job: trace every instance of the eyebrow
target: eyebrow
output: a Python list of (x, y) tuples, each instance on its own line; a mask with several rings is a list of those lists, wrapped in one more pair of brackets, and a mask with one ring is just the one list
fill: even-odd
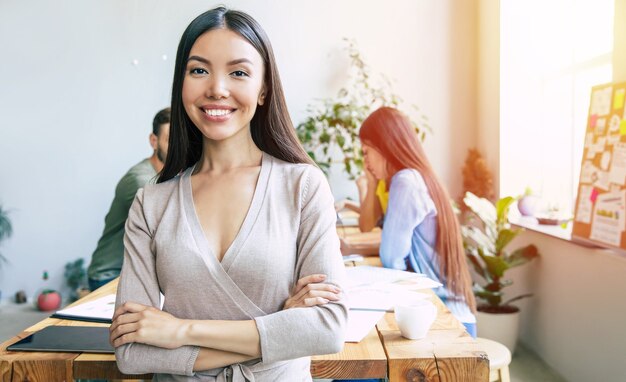
[[(233, 60), (227, 62), (228, 67), (229, 66), (230, 66), (242, 63), (248, 63), (252, 65), (253, 63), (249, 59), (245, 58), (241, 58)], [(201, 62), (208, 65), (212, 65), (210, 61), (202, 57), (198, 56), (192, 56), (188, 58), (187, 62), (194, 60)]]

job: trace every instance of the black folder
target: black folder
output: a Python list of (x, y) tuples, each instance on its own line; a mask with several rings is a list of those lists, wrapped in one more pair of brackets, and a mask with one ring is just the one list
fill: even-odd
[(79, 352), (102, 353), (114, 353), (114, 349), (109, 342), (109, 327), (63, 326), (48, 326), (13, 344), (8, 346), (6, 350), (15, 351), (33, 351), (56, 352)]

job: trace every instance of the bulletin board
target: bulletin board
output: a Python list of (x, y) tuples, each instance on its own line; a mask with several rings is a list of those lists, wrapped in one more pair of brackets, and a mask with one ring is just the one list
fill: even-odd
[(584, 145), (574, 218), (572, 236), (579, 240), (588, 241), (601, 246), (626, 251), (626, 111), (625, 107), (626, 82), (596, 86), (592, 88)]

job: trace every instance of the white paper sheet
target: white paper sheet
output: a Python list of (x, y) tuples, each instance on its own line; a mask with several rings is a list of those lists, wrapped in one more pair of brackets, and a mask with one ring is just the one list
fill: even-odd
[(370, 311), (353, 311), (349, 311), (346, 331), (345, 338), (345, 342), (360, 342), (374, 327), (386, 312)]
[(583, 162), (581, 169), (581, 173), (580, 182), (583, 183), (589, 183), (587, 184), (593, 183), (594, 179), (592, 178), (593, 174), (600, 170), (591, 163), (593, 162), (586, 160), (588, 161)]
[(613, 149), (613, 158), (609, 175), (609, 181), (615, 184), (624, 185), (626, 177), (626, 143), (617, 143)]
[(587, 185), (580, 185), (580, 194), (578, 198), (578, 206), (575, 220), (582, 223), (589, 224), (591, 221), (592, 212), (593, 204), (591, 200), (591, 194), (594, 187)]
[(591, 115), (595, 114), (599, 116), (603, 116), (609, 114), (611, 106), (612, 89), (613, 88), (609, 86), (604, 89), (594, 91), (592, 95), (590, 111)]
[(617, 193), (608, 193), (602, 194), (597, 197), (593, 214), (593, 219), (590, 237), (591, 239), (619, 247), (621, 243), (621, 237), (622, 233), (626, 227), (626, 191), (621, 191)]
[(615, 133), (619, 131), (620, 127), (621, 118), (617, 115), (613, 115), (610, 120), (609, 126), (609, 130), (610, 132)]
[[(610, 187), (609, 174), (608, 172), (604, 171), (599, 171), (595, 173), (595, 180), (593, 184), (595, 187), (603, 190), (608, 191)], [(593, 174), (592, 177), (593, 179)]]
[[(370, 286), (377, 283), (389, 283), (398, 282), (402, 280), (419, 279), (424, 279), (427, 284), (428, 280), (432, 281), (422, 274), (386, 268), (369, 266), (359, 266), (357, 267), (350, 267), (346, 268), (347, 279), (346, 286), (347, 289), (360, 286)], [(432, 286), (425, 286), (425, 288), (432, 288)]]
[(68, 317), (68, 319), (75, 318), (90, 319), (111, 320), (115, 310), (115, 302), (116, 294), (110, 294), (89, 302), (84, 303), (76, 306), (60, 310), (55, 313), (57, 315)]
[(347, 342), (358, 342), (370, 331), (386, 311), (393, 311), (393, 307), (399, 304), (405, 304), (424, 299), (430, 298), (429, 294), (417, 292), (420, 290), (436, 288), (443, 285), (421, 274), (385, 268), (368, 266), (346, 267), (347, 279), (345, 284), (350, 312), (348, 327)]

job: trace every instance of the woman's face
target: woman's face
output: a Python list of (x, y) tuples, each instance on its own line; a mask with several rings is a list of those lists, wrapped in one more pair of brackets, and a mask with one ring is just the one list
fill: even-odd
[(237, 33), (227, 29), (215, 29), (202, 34), (195, 42), (191, 49), (187, 63), (182, 92), (182, 99), (185, 110), (192, 121), (208, 140), (221, 141), (240, 134), (248, 134), (250, 122), (255, 113), (257, 106), (264, 103), (264, 66), (263, 59), (253, 46)]
[(365, 165), (366, 169), (377, 179), (385, 179), (387, 175), (386, 172), (386, 161), (384, 157), (377, 150), (371, 146), (367, 144), (362, 144), (362, 148)]

